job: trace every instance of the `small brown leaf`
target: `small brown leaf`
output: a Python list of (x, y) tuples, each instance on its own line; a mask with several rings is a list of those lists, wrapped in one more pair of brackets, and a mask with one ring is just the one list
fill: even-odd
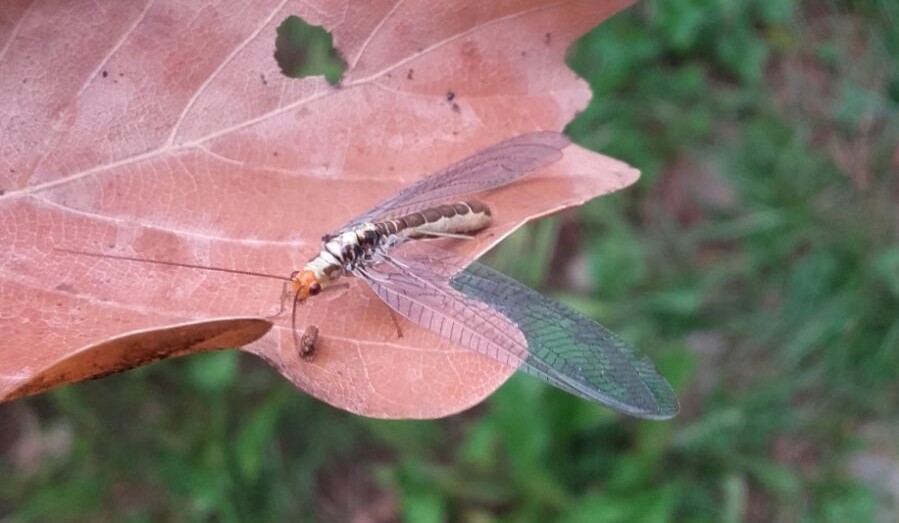
[[(319, 248), (318, 238), (415, 179), (510, 136), (538, 129), (561, 129), (590, 99), (589, 89), (564, 64), (565, 50), (576, 38), (631, 1), (513, 2), (237, 2), (78, 2), (63, 10), (48, 0), (12, 1), (0, 7), (0, 159), (0, 329), (0, 398), (9, 399), (67, 382), (114, 372), (155, 358), (237, 345), (264, 358), (300, 388), (340, 408), (378, 417), (433, 417), (454, 413), (481, 400), (506, 379), (513, 369), (458, 348), (404, 321), (400, 338), (384, 304), (351, 277), (346, 290), (324, 293), (300, 308), (299, 325), (318, 325), (315, 360), (305, 362), (293, 344), (288, 318), (276, 318), (274, 329), (262, 318), (277, 311), (282, 288), (277, 281), (215, 272), (73, 255), (55, 249), (67, 248), (286, 275), (303, 265)], [(473, 259), (524, 222), (624, 187), (637, 178), (634, 168), (571, 145), (560, 162), (512, 186), (484, 195), (497, 217), (491, 229), (461, 247)], [(282, 76), (272, 56), (277, 25), (292, 13), (330, 30), (349, 67), (338, 89), (317, 77), (294, 80)]]
[(267, 333), (273, 324), (265, 320), (253, 318), (207, 321), (199, 323), (175, 326), (124, 335), (87, 347), (70, 352), (61, 360), (34, 373), (29, 373), (26, 381), (21, 382), (18, 388), (8, 393), (6, 399), (12, 399), (45, 391), (58, 385), (90, 379), (96, 379), (167, 358), (228, 347), (236, 347), (251, 343)]

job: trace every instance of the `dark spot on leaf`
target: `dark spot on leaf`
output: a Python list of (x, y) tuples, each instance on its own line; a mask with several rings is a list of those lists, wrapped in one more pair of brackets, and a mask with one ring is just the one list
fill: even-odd
[(338, 50), (334, 48), (332, 36), (322, 27), (308, 24), (298, 17), (293, 15), (288, 17), (277, 27), (277, 33), (274, 56), (283, 74), (292, 78), (302, 78), (312, 76), (324, 76), (330, 85), (334, 85), (339, 82), (347, 67), (346, 62), (341, 56)]
[(4, 189), (0, 189), (0, 196), (3, 196), (5, 194), (6, 190)]
[(307, 361), (311, 361), (314, 359), (316, 348), (316, 343), (318, 339), (319, 329), (314, 325), (308, 325), (306, 328), (300, 340), (300, 344), (299, 351), (302, 358)]
[(413, 80), (414, 71), (415, 70), (410, 68), (408, 71), (406, 76), (407, 80)]
[(273, 156), (277, 157), (279, 155), (277, 151), (274, 151), (273, 154)]
[(102, 73), (101, 72), (103, 78), (107, 78), (108, 76), (108, 72), (105, 70), (103, 70)]
[(124, 73), (120, 72), (119, 75), (120, 77), (124, 77), (125, 76)]
[(28, 83), (28, 79), (26, 78), (27, 79), (22, 79), (22, 84), (26, 84)]
[(527, 55), (527, 52), (525, 51), (521, 51), (521, 56), (523, 57)]
[(263, 84), (267, 86), (268, 84), (268, 82), (264, 74), (262, 73), (260, 73), (260, 78)]
[(546, 32), (548, 33), (545, 33), (545, 37), (544, 39), (545, 45), (550, 45), (552, 36), (550, 32)]
[(461, 112), (460, 106), (456, 103), (452, 103), (452, 110), (458, 113), (462, 113)]
[(75, 288), (71, 285), (67, 283), (63, 283), (56, 286), (55, 290), (66, 293), (73, 293), (75, 292)]
[(455, 94), (453, 91), (449, 90), (448, 92), (447, 90), (446, 97), (447, 101), (452, 102), (456, 95)]

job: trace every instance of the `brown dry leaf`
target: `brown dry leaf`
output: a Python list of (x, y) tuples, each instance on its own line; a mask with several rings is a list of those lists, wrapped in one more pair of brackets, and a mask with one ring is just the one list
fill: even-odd
[[(59, 3), (42, 0), (5, 0), (0, 10), (0, 230), (0, 354), (0, 398), (7, 399), (173, 355), (240, 345), (265, 359), (299, 388), (340, 408), (377, 417), (434, 417), (456, 412), (482, 400), (513, 371), (483, 357), (455, 347), (403, 320), (400, 339), (384, 305), (365, 286), (351, 280), (348, 290), (319, 295), (300, 309), (300, 325), (315, 324), (320, 330), (314, 361), (302, 360), (291, 340), (288, 314), (271, 324), (262, 318), (277, 311), (282, 285), (276, 280), (72, 255), (53, 250), (61, 247), (288, 275), (317, 252), (320, 237), (418, 177), (510, 136), (538, 129), (561, 129), (590, 99), (589, 89), (564, 64), (565, 50), (576, 38), (631, 1), (402, 2), (253, 1), (188, 2), (171, 0), (141, 2), (91, 1)], [(498, 218), (490, 230), (465, 246), (476, 257), (524, 222), (626, 186), (637, 178), (635, 169), (571, 145), (560, 162), (519, 183), (484, 196)], [(341, 87), (331, 87), (322, 78), (290, 79), (281, 75), (273, 56), (276, 26), (293, 13), (330, 31), (349, 66)], [(446, 99), (452, 90), (457, 110)]]

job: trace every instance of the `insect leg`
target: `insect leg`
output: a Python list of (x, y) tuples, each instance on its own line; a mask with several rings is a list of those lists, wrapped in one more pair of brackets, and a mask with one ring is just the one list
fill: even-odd
[[(357, 267), (354, 272), (366, 280), (375, 282), (386, 283), (386, 280), (376, 278), (364, 269), (360, 267)], [(403, 337), (403, 333), (398, 320), (392, 308), (387, 306), (391, 319), (395, 327), (398, 339)]]
[(391, 318), (394, 324), (396, 331), (397, 335), (397, 339), (403, 338), (403, 333), (398, 320), (396, 314), (392, 308), (388, 306), (388, 311)]
[(285, 307), (285, 303), (290, 293), (289, 288), (290, 281), (286, 281), (283, 285), (279, 301), (279, 310), (276, 314), (264, 317), (267, 319), (272, 319), (280, 317), (284, 313)]
[(301, 355), (303, 352), (302, 346), (303, 347), (302, 343), (298, 334), (296, 320), (296, 313), (297, 307), (299, 303), (299, 293), (295, 293), (293, 302), (291, 318), (291, 328), (293, 337), (294, 345), (294, 349), (298, 351)]
[(475, 237), (471, 235), (442, 232), (423, 230), (416, 230), (416, 234), (417, 233), (424, 237), (445, 238), (461, 240), (471, 240)]

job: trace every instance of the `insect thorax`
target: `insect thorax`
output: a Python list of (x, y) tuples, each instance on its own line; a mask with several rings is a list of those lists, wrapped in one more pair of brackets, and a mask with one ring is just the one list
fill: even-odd
[(305, 270), (312, 270), (321, 283), (327, 283), (336, 279), (345, 274), (349, 274), (361, 264), (369, 263), (373, 260), (377, 249), (388, 239), (371, 223), (366, 223), (355, 228), (322, 238), (322, 247), (320, 253), (307, 264)]
[(491, 210), (480, 201), (467, 201), (451, 204), (441, 205), (421, 210), (393, 219), (366, 223), (352, 229), (322, 237), (322, 251), (306, 265), (305, 269), (313, 271), (320, 282), (325, 284), (366, 265), (374, 263), (391, 247), (405, 240), (430, 236), (453, 235), (466, 235), (478, 232), (489, 225), (491, 218)]

